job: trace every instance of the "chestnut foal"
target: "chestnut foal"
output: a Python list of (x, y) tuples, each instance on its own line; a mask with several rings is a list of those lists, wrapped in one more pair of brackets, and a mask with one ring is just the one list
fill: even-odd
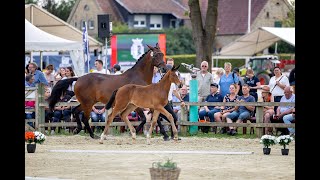
[(143, 108), (149, 108), (154, 110), (153, 114), (152, 121), (150, 128), (147, 134), (147, 143), (150, 144), (150, 134), (152, 134), (153, 129), (160, 113), (166, 116), (169, 120), (171, 124), (173, 130), (174, 136), (174, 140), (177, 141), (178, 139), (178, 133), (172, 116), (164, 107), (168, 102), (168, 95), (170, 88), (172, 82), (179, 86), (181, 82), (175, 72), (180, 66), (171, 68), (158, 83), (145, 86), (133, 84), (129, 84), (125, 85), (114, 91), (109, 101), (106, 105), (106, 109), (110, 109), (112, 105), (114, 105), (112, 113), (108, 115), (108, 119), (106, 123), (106, 126), (100, 138), (100, 143), (103, 144), (103, 140), (105, 139), (110, 125), (116, 115), (120, 114), (121, 119), (127, 124), (130, 129), (132, 135), (133, 143), (135, 143), (136, 135), (135, 129), (132, 125), (128, 119), (128, 114), (130, 113), (138, 107)]

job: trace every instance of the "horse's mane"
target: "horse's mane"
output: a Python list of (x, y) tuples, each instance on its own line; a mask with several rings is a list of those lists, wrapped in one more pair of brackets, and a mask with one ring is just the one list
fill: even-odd
[[(135, 66), (132, 66), (129, 70), (134, 68), (139, 62), (142, 58), (143, 59), (146, 54), (150, 51), (151, 51), (151, 49), (147, 49), (149, 50), (147, 51), (142, 55), (140, 57), (134, 65)], [(154, 47), (157, 49), (159, 48)]]

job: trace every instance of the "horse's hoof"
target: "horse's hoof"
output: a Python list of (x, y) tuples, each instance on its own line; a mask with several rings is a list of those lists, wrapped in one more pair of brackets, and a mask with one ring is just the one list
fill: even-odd
[(90, 137), (94, 139), (99, 139), (100, 137), (94, 134), (90, 134)]
[(99, 143), (102, 144), (103, 144), (103, 140), (100, 140)]
[(76, 128), (73, 130), (73, 134), (77, 134), (82, 130), (77, 128)]

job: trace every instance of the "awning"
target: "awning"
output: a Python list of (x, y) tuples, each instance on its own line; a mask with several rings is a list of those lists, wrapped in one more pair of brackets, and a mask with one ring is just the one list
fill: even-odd
[(261, 27), (241, 37), (235, 41), (223, 47), (219, 55), (220, 56), (252, 56), (260, 52), (269, 47), (280, 40), (282, 40), (286, 42), (291, 45), (295, 46), (295, 28), (268, 27)]

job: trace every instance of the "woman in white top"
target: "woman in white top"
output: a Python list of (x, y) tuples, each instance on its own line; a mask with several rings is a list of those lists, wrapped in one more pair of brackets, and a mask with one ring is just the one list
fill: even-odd
[[(289, 81), (287, 77), (281, 73), (281, 71), (279, 67), (275, 67), (273, 71), (274, 72), (274, 76), (270, 78), (269, 85), (270, 93), (271, 93), (274, 99), (274, 102), (280, 102), (281, 97), (284, 95), (284, 90), (286, 86), (290, 86)], [(274, 109), (276, 111), (277, 106), (275, 106)]]

